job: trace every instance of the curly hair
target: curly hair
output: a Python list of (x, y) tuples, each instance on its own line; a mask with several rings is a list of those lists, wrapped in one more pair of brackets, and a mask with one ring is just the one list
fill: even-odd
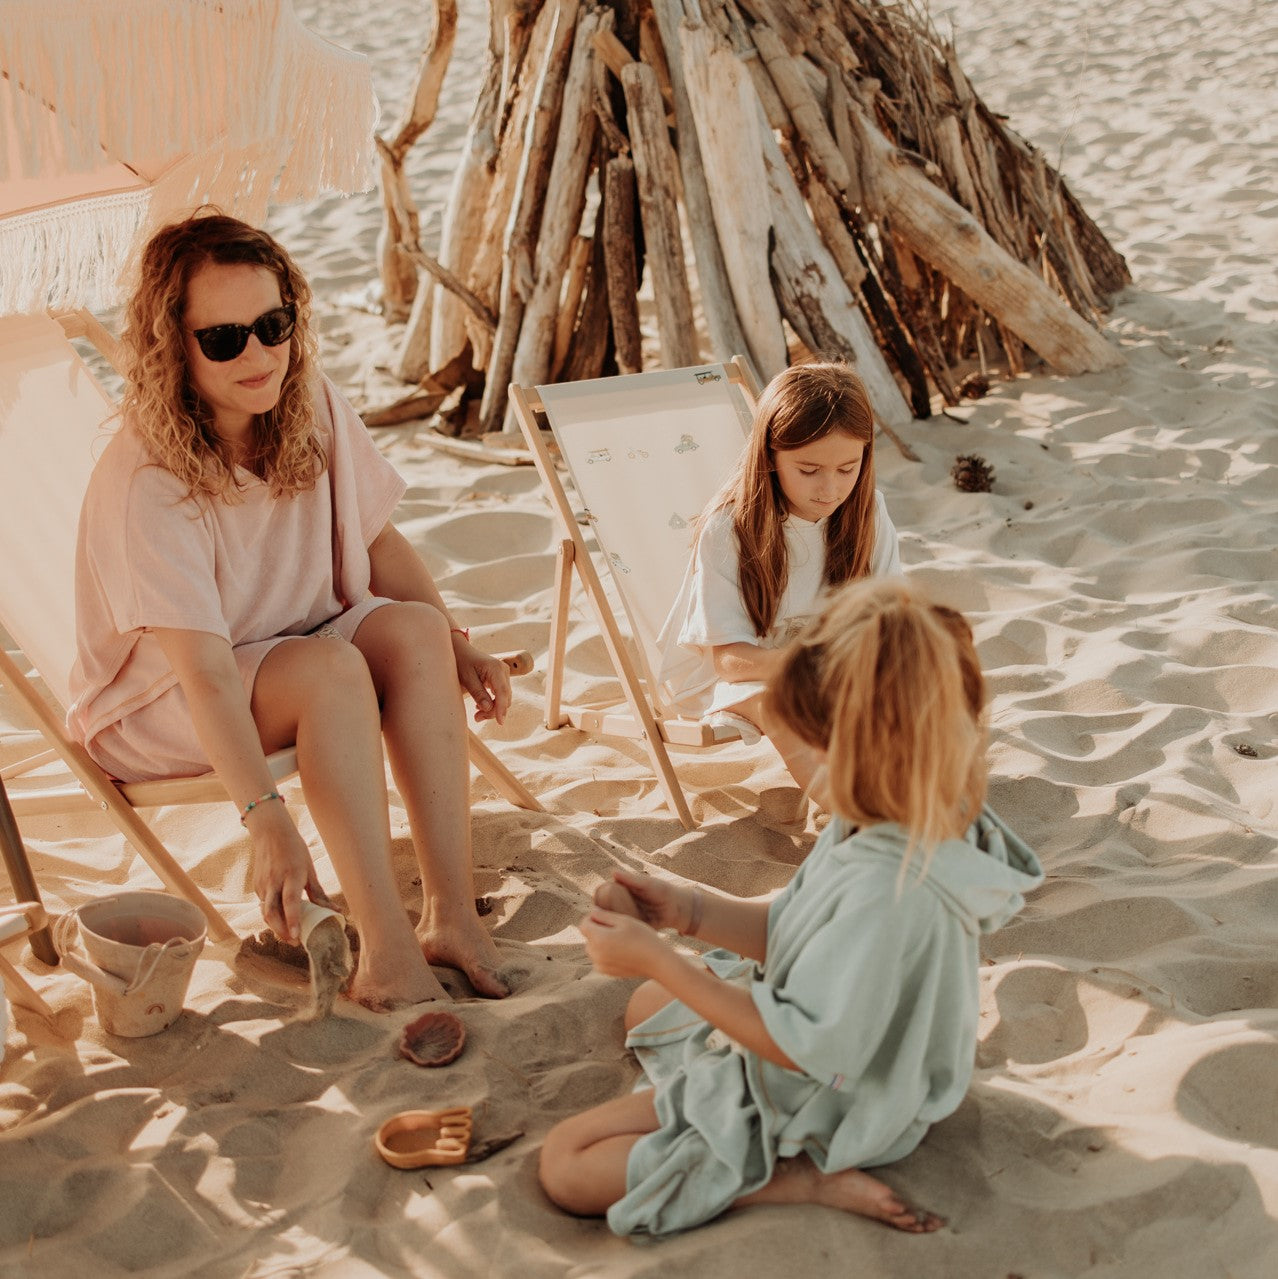
[(790, 648), (766, 695), (765, 708), (789, 726), (805, 743), (827, 753), (828, 793), (833, 811), (855, 824), (894, 821), (911, 832), (906, 862), (915, 847), (924, 847), (927, 858), (940, 840), (958, 836), (976, 818), (984, 800), (987, 781), (984, 683), (970, 628), (962, 615), (894, 579), (871, 579), (844, 587)]
[(785, 369), (766, 386), (756, 408), (752, 429), (739, 469), (709, 509), (731, 508), (739, 553), (739, 585), (745, 609), (760, 638), (772, 628), (788, 579), (788, 559), (784, 529), (788, 508), (775, 466), (775, 452), (799, 449), (839, 431), (865, 446), (860, 471), (851, 495), (828, 517), (825, 533), (825, 584), (833, 586), (869, 575), (875, 544), (874, 417), (863, 382), (849, 366), (835, 362), (814, 362)]
[(193, 496), (238, 501), (244, 483), (235, 476), (235, 459), (213, 428), (213, 416), (193, 387), (186, 356), (183, 320), (190, 280), (208, 264), (263, 266), (277, 277), (283, 302), (295, 306), (298, 319), (290, 341), (289, 364), (276, 406), (256, 420), (251, 452), (240, 463), (267, 483), (276, 497), (311, 489), (328, 464), (317, 433), (311, 381), (317, 353), (309, 322), (311, 293), (304, 277), (284, 248), (265, 232), (214, 210), (200, 210), (193, 216), (159, 229), (145, 246), (141, 257), (138, 282), (128, 303), (123, 334), (126, 384), (122, 400), (122, 414), (140, 432), (154, 460), (179, 479)]

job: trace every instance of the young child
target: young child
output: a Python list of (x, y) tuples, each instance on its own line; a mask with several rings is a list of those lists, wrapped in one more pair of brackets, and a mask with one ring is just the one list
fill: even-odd
[[(873, 581), (846, 587), (782, 659), (769, 694), (769, 708), (804, 741), (826, 755), (834, 816), (791, 883), (770, 905), (625, 871), (600, 888), (582, 929), (593, 966), (608, 976), (649, 978), (633, 995), (624, 1021), (649, 1086), (570, 1118), (551, 1129), (541, 1154), (540, 1179), (549, 1197), (572, 1214), (604, 1215), (616, 1233), (662, 1235), (707, 1221), (730, 1208), (763, 1203), (818, 1203), (873, 1218), (910, 1232), (932, 1231), (944, 1223), (931, 1213), (912, 1209), (865, 1169), (899, 1160), (962, 1101), (971, 1076), (977, 1037), (979, 936), (1006, 923), (1043, 876), (1036, 857), (983, 804), (986, 782), (981, 673), (965, 621), (898, 582)], [(663, 927), (722, 946), (699, 959), (680, 955), (657, 936)]]
[(689, 569), (659, 638), (663, 653), (659, 677), (672, 701), (709, 724), (731, 724), (750, 742), (766, 731), (801, 788), (807, 789), (816, 771), (812, 752), (781, 724), (766, 721), (762, 693), (779, 666), (782, 648), (818, 609), (826, 589), (867, 576), (900, 574), (897, 535), (875, 484), (872, 410), (863, 383), (846, 364), (814, 363), (787, 368), (770, 382), (759, 401), (749, 441), (736, 472), (701, 520)]

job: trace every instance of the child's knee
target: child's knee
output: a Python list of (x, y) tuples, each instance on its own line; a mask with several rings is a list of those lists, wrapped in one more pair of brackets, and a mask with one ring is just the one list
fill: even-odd
[(563, 1121), (550, 1130), (544, 1141), (539, 1155), (538, 1178), (544, 1192), (550, 1200), (563, 1210), (571, 1212), (577, 1211), (578, 1196), (574, 1173), (575, 1157), (578, 1153), (570, 1131), (570, 1121)]
[(631, 995), (624, 1014), (623, 1023), (625, 1030), (629, 1032), (670, 1002), (672, 998), (668, 990), (655, 980), (645, 980)]

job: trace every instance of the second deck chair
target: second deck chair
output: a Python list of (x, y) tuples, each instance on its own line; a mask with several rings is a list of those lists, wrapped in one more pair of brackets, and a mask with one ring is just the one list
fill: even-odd
[[(666, 745), (707, 746), (737, 737), (731, 729), (710, 729), (671, 706), (656, 677), (661, 662), (656, 639), (687, 569), (694, 522), (731, 473), (748, 438), (758, 386), (744, 361), (738, 357), (728, 363), (657, 371), (533, 388), (510, 386), (512, 404), (559, 523), (562, 539), (559, 547), (546, 688), (546, 727), (572, 726), (589, 732), (642, 739), (666, 798), (687, 830), (695, 824)], [(626, 703), (612, 707), (561, 706), (569, 600), (574, 570), (592, 608)], [(545, 418), (614, 583), (633, 641), (628, 643), (584, 540), (578, 517), (561, 482), (539, 423)]]
[[(0, 770), (3, 779), (32, 774), (60, 757), (79, 785), (10, 789), (9, 798), (15, 815), (104, 810), (169, 889), (198, 906), (208, 919), (211, 936), (222, 941), (235, 936), (230, 926), (142, 818), (137, 810), (173, 804), (227, 802), (228, 796), (215, 775), (129, 784), (115, 783), (65, 731), (63, 709), (69, 704), (69, 676), (75, 659), (74, 564), (78, 514), (94, 461), (104, 441), (102, 426), (115, 408), (68, 338), (87, 337), (111, 360), (115, 343), (92, 317), (81, 313), (59, 321), (47, 316), (0, 317), (0, 586), (0, 623), (42, 680), (57, 709), (0, 645), (0, 680), (41, 732), (51, 749)], [(500, 793), (517, 806), (541, 812), (541, 805), (474, 734), (470, 734), (471, 759)], [(296, 771), (296, 751), (289, 748), (268, 757), (273, 777), (279, 782)]]

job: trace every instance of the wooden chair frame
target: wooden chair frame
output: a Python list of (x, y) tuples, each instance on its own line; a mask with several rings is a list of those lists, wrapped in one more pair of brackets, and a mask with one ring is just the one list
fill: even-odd
[[(708, 747), (738, 738), (732, 729), (712, 729), (696, 720), (663, 713), (656, 694), (657, 682), (642, 648), (622, 632), (557, 469), (539, 421), (547, 415), (542, 389), (510, 384), (511, 403), (563, 535), (557, 550), (545, 696), (545, 725), (552, 730), (570, 726), (592, 734), (641, 740), (665, 797), (686, 830), (697, 828), (667, 746)], [(562, 700), (568, 619), (574, 575), (587, 599), (623, 693), (623, 702), (606, 708), (565, 705)], [(740, 389), (751, 409), (761, 390), (746, 361), (739, 355), (721, 365), (706, 366), (692, 371), (710, 376), (717, 371)], [(615, 379), (621, 392), (626, 374)]]
[[(0, 906), (0, 945), (23, 935), (30, 935), (34, 941), (36, 936), (47, 933), (49, 920), (42, 905), (38, 902), (20, 901), (11, 906)], [(0, 975), (9, 998), (13, 1003), (26, 1007), (48, 1019), (54, 1016), (51, 1008), (5, 955), (0, 951)]]

